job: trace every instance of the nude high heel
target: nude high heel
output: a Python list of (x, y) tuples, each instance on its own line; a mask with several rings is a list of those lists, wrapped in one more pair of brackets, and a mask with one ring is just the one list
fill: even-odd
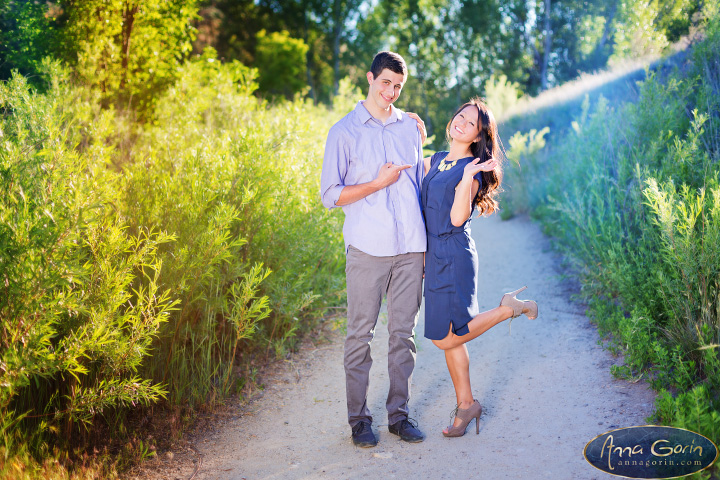
[(538, 307), (536, 302), (531, 300), (520, 300), (516, 298), (517, 294), (525, 290), (528, 286), (524, 286), (516, 291), (504, 294), (500, 302), (500, 306), (509, 306), (513, 311), (512, 318), (516, 318), (524, 313), (530, 320), (536, 319), (538, 315)]
[(479, 420), (482, 413), (482, 408), (478, 401), (474, 399), (474, 403), (467, 409), (456, 407), (451, 416), (459, 418), (461, 421), (461, 425), (448, 427), (447, 432), (443, 432), (444, 437), (458, 437), (462, 436), (466, 433), (466, 429), (468, 425), (473, 418), (476, 419), (476, 434), (479, 434)]

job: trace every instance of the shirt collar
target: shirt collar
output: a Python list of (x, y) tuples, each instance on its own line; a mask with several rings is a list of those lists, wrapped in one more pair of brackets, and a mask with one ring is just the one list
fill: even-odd
[[(374, 118), (363, 104), (363, 99), (356, 104), (355, 111), (359, 118), (362, 123), (365, 123), (372, 118)], [(403, 112), (395, 107), (391, 103), (390, 107), (391, 113), (388, 119), (385, 123), (385, 125), (396, 122), (402, 120)]]
[(387, 122), (385, 123), (390, 123), (398, 121), (402, 121), (402, 111), (391, 105), (391, 114)]

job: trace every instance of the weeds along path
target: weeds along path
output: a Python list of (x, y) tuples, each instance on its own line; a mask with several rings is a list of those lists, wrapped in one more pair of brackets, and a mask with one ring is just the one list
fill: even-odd
[[(473, 232), (480, 260), (479, 301), (481, 309), (495, 307), (503, 293), (527, 284), (529, 288), (520, 297), (537, 299), (541, 315), (533, 322), (521, 317), (513, 321), (511, 333), (506, 321), (468, 345), (471, 357), (471, 376), (474, 394), (484, 407), (478, 436), (473, 422), (464, 438), (444, 439), (440, 430), (449, 423), (455, 400), (443, 353), (422, 336), (424, 326), (422, 312), (417, 329), (418, 351), (410, 411), (428, 437), (422, 444), (407, 444), (388, 432), (384, 405), (388, 387), (386, 318), (381, 316), (373, 346), (374, 363), (368, 401), (380, 441), (376, 448), (364, 449), (353, 447), (346, 418), (341, 335), (330, 344), (300, 353), (286, 373), (269, 386), (261, 398), (244, 407), (243, 415), (228, 421), (219, 417), (214, 433), (190, 439), (203, 460), (196, 479), (410, 478), (415, 479), (587, 479), (614, 478), (591, 467), (583, 458), (583, 446), (594, 437), (611, 429), (643, 424), (652, 411), (654, 393), (644, 384), (612, 379), (608, 367), (618, 361), (598, 345), (598, 334), (583, 313), (583, 306), (572, 301), (573, 283), (564, 279), (556, 257), (537, 225), (522, 217), (503, 222), (496, 216), (474, 220)], [(163, 455), (155, 461), (159, 478), (188, 478), (194, 469), (187, 461), (184, 473), (170, 467), (173, 462)]]

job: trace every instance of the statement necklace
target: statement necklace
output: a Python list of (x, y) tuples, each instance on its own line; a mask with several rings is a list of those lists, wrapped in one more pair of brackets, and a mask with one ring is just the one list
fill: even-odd
[(451, 162), (449, 162), (445, 159), (443, 159), (438, 166), (439, 171), (446, 171), (454, 167), (457, 163), (457, 159)]

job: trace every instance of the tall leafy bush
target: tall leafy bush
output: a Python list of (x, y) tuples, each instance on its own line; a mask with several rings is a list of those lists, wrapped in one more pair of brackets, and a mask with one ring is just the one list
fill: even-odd
[(103, 93), (72, 83), (69, 73), (47, 62), (48, 91), (38, 94), (20, 75), (0, 85), (0, 180), (4, 194), (0, 200), (0, 381), (0, 475), (10, 472), (26, 456), (67, 456), (97, 431), (109, 432), (111, 438), (127, 438), (126, 415), (141, 406), (161, 401), (182, 408), (217, 402), (246, 381), (233, 367), (255, 354), (284, 356), (293, 346), (298, 333), (312, 330), (327, 306), (341, 299), (343, 264), (340, 216), (323, 208), (317, 198), (321, 154), (327, 130), (339, 115), (299, 99), (270, 104), (254, 97), (257, 72), (237, 63), (221, 64), (211, 51), (178, 69), (176, 82), (157, 98), (152, 122), (136, 123), (131, 115), (104, 108)]
[(717, 60), (720, 47), (720, 19), (717, 5), (706, 5), (705, 39), (694, 47), (690, 62), (684, 69), (667, 75), (652, 75), (639, 85), (636, 101), (617, 105), (601, 98), (592, 109), (587, 101), (568, 134), (551, 141), (545, 149), (532, 148), (533, 135), (517, 134), (511, 142), (510, 158), (525, 158), (521, 168), (511, 167), (508, 172), (510, 204), (519, 211), (526, 205), (544, 224), (581, 274), (584, 296), (589, 300), (590, 310), (603, 333), (613, 333), (611, 348), (625, 352), (625, 366), (612, 368), (616, 375), (635, 378), (645, 377), (662, 393), (658, 398), (656, 419), (669, 424), (692, 428), (718, 441), (717, 417), (720, 410), (720, 304), (717, 297), (720, 280), (720, 191), (718, 181), (720, 153), (719, 64)]
[(166, 234), (146, 228), (133, 235), (106, 211), (112, 200), (114, 180), (94, 157), (99, 151), (89, 146), (86, 154), (77, 150), (85, 132), (94, 128), (84, 121), (93, 114), (103, 115), (89, 105), (71, 106), (78, 96), (55, 71), (55, 80), (46, 96), (35, 94), (20, 75), (0, 85), (0, 138), (0, 182), (4, 193), (0, 199), (0, 274), (3, 292), (0, 302), (0, 458), (32, 448), (34, 454), (46, 453), (55, 445), (66, 445), (78, 431), (82, 434), (93, 419), (108, 409), (154, 402), (166, 395), (166, 388), (137, 374), (159, 328), (175, 305), (158, 281), (162, 266), (156, 254), (159, 247), (172, 239)]

